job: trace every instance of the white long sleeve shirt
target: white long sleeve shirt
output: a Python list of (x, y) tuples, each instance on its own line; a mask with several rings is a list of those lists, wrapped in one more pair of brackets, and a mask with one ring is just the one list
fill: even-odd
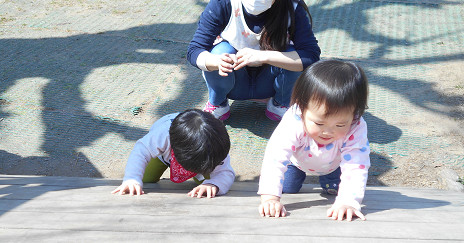
[(348, 205), (360, 210), (360, 205), (363, 199), (370, 165), (370, 160), (369, 155), (370, 151), (369, 144), (367, 137), (367, 124), (363, 118), (351, 125), (350, 129), (345, 137), (326, 145), (320, 145), (310, 137), (305, 132), (300, 109), (295, 104), (286, 112), (281, 121), (273, 133), (266, 148), (262, 167), (258, 194), (274, 195), (281, 198), (284, 178), (287, 167), (290, 163), (307, 173), (313, 175), (325, 175), (331, 173), (340, 166), (342, 172), (338, 195), (334, 204)]
[[(164, 163), (169, 166), (169, 162), (171, 158), (171, 148), (169, 136), (169, 129), (173, 120), (179, 113), (172, 113), (161, 118), (152, 125), (148, 134), (137, 141), (128, 159), (125, 170), (123, 181), (133, 180), (143, 186), (142, 180), (146, 166), (151, 159), (157, 157)], [(216, 167), (210, 174), (210, 179), (203, 180), (203, 184), (211, 184), (215, 185), (219, 188), (217, 195), (222, 195), (228, 192), (235, 179), (235, 173), (230, 163), (230, 156), (228, 155), (221, 164)], [(203, 175), (196, 175), (199, 180), (203, 179)]]

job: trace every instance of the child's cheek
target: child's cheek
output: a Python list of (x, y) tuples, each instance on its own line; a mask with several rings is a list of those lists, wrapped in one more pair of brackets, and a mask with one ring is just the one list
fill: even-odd
[(342, 138), (346, 136), (349, 130), (350, 129), (345, 129), (338, 131), (335, 138), (337, 140)]
[(315, 138), (319, 136), (320, 130), (317, 126), (313, 126), (309, 125), (310, 126), (306, 126), (306, 130), (309, 136), (314, 139)]

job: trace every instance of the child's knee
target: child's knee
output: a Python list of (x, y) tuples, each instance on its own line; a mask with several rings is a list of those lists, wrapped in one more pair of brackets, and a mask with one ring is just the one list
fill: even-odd
[(142, 180), (142, 182), (147, 183), (155, 183), (159, 181), (161, 176), (168, 167), (168, 166), (163, 163), (159, 158), (152, 158), (149, 162), (145, 170)]
[(297, 186), (293, 185), (295, 186), (284, 186), (282, 190), (282, 193), (292, 194), (297, 193), (301, 190), (302, 186), (302, 185)]

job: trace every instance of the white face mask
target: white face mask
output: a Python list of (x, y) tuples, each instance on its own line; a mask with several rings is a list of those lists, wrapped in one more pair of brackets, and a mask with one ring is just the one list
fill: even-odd
[(274, 1), (275, 0), (242, 0), (242, 2), (243, 6), (248, 13), (254, 15), (258, 15), (264, 12), (269, 9), (272, 5)]

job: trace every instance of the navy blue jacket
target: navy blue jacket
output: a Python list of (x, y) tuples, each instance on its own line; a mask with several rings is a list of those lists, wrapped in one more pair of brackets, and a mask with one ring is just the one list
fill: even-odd
[[(230, 0), (211, 0), (201, 15), (198, 23), (198, 27), (189, 45), (187, 55), (187, 59), (193, 66), (197, 67), (196, 62), (199, 54), (204, 51), (210, 51), (216, 38), (224, 30), (228, 23), (231, 15), (232, 9)], [(295, 31), (293, 41), (294, 47), (299, 56), (302, 61), (304, 69), (311, 64), (319, 60), (321, 51), (318, 45), (310, 23), (309, 16), (299, 2), (295, 12)], [(265, 18), (265, 13), (256, 16), (249, 14), (244, 10), (244, 14), (245, 20), (249, 28), (256, 33), (260, 32), (264, 24)]]

